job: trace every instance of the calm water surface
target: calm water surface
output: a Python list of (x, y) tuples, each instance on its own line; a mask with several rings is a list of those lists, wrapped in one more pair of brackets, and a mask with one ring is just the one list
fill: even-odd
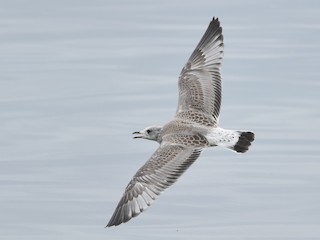
[[(177, 0), (154, 3), (148, 1), (32, 1), (0, 1), (0, 112), (0, 239), (7, 239), (155, 239), (215, 239), (220, 240), (261, 239), (265, 240), (302, 239), (320, 239), (320, 165), (319, 161), (320, 73), (319, 69), (320, 41), (320, 3), (316, 1), (225, 1), (221, 2), (201, 1), (187, 4)], [(111, 228), (104, 228), (121, 196), (126, 185), (135, 172), (149, 157), (158, 146), (153, 142), (133, 140), (131, 133), (152, 124), (163, 124), (173, 117), (177, 101), (177, 77), (182, 67), (202, 35), (213, 16), (218, 16), (222, 23), (225, 39), (225, 57), (222, 72), (224, 82), (223, 103), (220, 121), (222, 127), (233, 129), (248, 129), (256, 132), (256, 141), (248, 154), (240, 155), (218, 148), (205, 150), (198, 161), (142, 215), (126, 224)]]

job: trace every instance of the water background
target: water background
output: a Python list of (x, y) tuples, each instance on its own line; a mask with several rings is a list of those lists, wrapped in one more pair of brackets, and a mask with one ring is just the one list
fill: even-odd
[[(74, 239), (149, 239), (284, 240), (320, 240), (320, 66), (320, 1), (301, 1), (180, 1), (176, 0), (154, 1), (141, 0), (79, 1), (1, 0), (0, 8), (0, 238), (13, 240)], [(223, 102), (220, 120), (221, 127), (232, 129), (248, 129), (256, 132), (256, 141), (248, 153), (241, 155), (219, 148), (205, 150), (197, 162), (143, 214), (127, 223), (113, 228), (104, 228), (112, 214), (127, 184), (135, 172), (149, 157), (157, 147), (157, 143), (132, 139), (131, 133), (153, 124), (164, 124), (174, 116), (178, 97), (177, 80), (179, 72), (203, 34), (213, 16), (220, 17), (225, 40), (225, 56), (222, 70), (223, 84)]]

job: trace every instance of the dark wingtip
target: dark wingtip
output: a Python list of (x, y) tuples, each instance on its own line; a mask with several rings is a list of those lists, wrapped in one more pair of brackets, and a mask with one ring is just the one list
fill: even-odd
[(214, 16), (213, 15), (212, 21), (216, 21), (219, 22), (219, 18)]
[(218, 27), (220, 26), (220, 22), (219, 18), (214, 16), (212, 19), (212, 20), (209, 25), (215, 23), (219, 26)]
[(117, 226), (126, 221), (120, 221), (114, 218), (116, 217), (112, 216), (112, 217), (108, 223), (105, 227), (106, 228), (114, 226)]
[(109, 228), (110, 227), (120, 225), (118, 224), (113, 224), (109, 222), (105, 227), (105, 228)]

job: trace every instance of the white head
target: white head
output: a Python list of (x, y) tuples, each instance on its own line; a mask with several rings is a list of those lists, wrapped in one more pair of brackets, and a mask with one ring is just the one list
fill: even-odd
[(141, 134), (133, 138), (141, 138), (151, 140), (157, 141), (157, 142), (161, 143), (160, 135), (161, 129), (162, 131), (162, 126), (149, 126), (141, 131), (133, 132), (133, 134)]

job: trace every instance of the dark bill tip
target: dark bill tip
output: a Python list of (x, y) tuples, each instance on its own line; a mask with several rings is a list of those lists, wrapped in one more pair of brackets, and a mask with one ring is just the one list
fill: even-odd
[[(138, 131), (134, 132), (131, 134), (142, 134)], [(135, 136), (133, 137), (134, 139), (138, 138), (142, 138), (142, 136)]]

